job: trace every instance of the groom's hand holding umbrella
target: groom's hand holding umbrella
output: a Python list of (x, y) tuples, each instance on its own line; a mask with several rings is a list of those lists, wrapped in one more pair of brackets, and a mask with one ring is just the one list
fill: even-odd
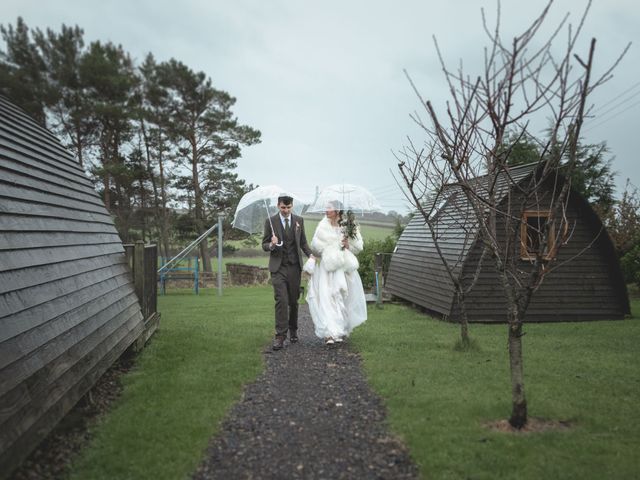
[(281, 244), (277, 236), (274, 234), (271, 238), (270, 250), (272, 250), (277, 246), (280, 244)]

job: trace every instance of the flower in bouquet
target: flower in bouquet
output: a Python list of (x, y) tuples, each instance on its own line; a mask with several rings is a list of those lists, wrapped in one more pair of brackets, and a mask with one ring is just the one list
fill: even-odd
[[(356, 239), (358, 225), (355, 220), (355, 216), (352, 210), (347, 210), (345, 217), (341, 219), (340, 224), (344, 238), (349, 239)], [(344, 245), (342, 248), (344, 249)]]

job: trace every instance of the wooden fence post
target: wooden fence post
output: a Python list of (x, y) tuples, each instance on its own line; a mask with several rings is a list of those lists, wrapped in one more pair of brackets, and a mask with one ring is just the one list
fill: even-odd
[(141, 311), (145, 320), (144, 330), (135, 343), (134, 348), (135, 351), (141, 351), (144, 347), (146, 343), (159, 326), (160, 314), (157, 310), (157, 245), (145, 245), (143, 241), (136, 241), (134, 249), (133, 264), (134, 287), (140, 303)]
[(123, 246), (125, 250), (125, 256), (131, 272), (133, 272), (133, 265), (134, 247), (136, 247), (132, 244), (124, 244)]
[(383, 270), (383, 259), (381, 253), (376, 253), (374, 258), (375, 260), (374, 264), (375, 266), (375, 274), (376, 296), (376, 308), (382, 308), (382, 289), (380, 284), (381, 278), (381, 273)]
[(145, 303), (144, 289), (145, 285), (144, 254), (144, 242), (140, 240), (135, 242), (134, 259), (134, 268), (133, 266), (135, 292), (139, 299), (143, 316), (147, 317), (147, 309)]
[(158, 263), (158, 259), (157, 255), (158, 251), (157, 244), (145, 245), (145, 291), (147, 314), (147, 318), (157, 312), (157, 296), (158, 278), (157, 273)]

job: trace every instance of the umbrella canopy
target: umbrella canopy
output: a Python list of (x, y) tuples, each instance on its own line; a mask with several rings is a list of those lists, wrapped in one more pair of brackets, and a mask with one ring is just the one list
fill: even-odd
[(251, 234), (263, 231), (264, 223), (267, 218), (278, 212), (277, 203), (278, 197), (285, 195), (293, 197), (293, 213), (299, 215), (305, 206), (305, 202), (299, 198), (287, 192), (277, 185), (266, 185), (257, 188), (245, 194), (241, 199), (237, 206), (232, 224), (233, 227), (242, 230)]
[(322, 189), (313, 203), (307, 210), (310, 212), (324, 212), (329, 202), (340, 201), (343, 210), (351, 210), (355, 212), (363, 213), (382, 212), (383, 210), (374, 196), (365, 188), (359, 185), (347, 184), (335, 184)]

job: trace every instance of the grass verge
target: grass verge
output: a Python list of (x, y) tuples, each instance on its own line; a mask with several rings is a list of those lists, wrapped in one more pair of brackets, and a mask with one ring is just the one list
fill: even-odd
[(569, 422), (570, 429), (519, 434), (491, 431), (484, 423), (508, 418), (511, 408), (506, 325), (471, 325), (471, 333), (477, 347), (464, 352), (454, 350), (460, 327), (435, 320), (403, 306), (385, 305), (384, 310), (370, 309), (369, 321), (353, 333), (352, 341), (361, 354), (370, 383), (387, 404), (391, 429), (406, 441), (424, 478), (445, 479), (601, 479), (605, 478), (626, 479), (638, 478), (640, 463), (637, 453), (640, 448), (640, 414), (637, 405), (640, 394), (640, 323), (637, 319), (640, 301), (631, 303), (636, 319), (622, 321), (548, 324), (526, 324), (524, 343), (525, 384), (530, 416)]
[(271, 287), (239, 288), (226, 288), (222, 297), (217, 297), (215, 289), (202, 290), (198, 296), (186, 290), (159, 297), (159, 309), (162, 313), (160, 328), (137, 360), (134, 369), (123, 377), (124, 391), (112, 410), (92, 431), (94, 438), (73, 465), (71, 479), (185, 479), (199, 464), (210, 437), (217, 431), (220, 421), (233, 403), (240, 398), (242, 386), (256, 378), (263, 368), (261, 351), (267, 343), (273, 328), (273, 310)]

